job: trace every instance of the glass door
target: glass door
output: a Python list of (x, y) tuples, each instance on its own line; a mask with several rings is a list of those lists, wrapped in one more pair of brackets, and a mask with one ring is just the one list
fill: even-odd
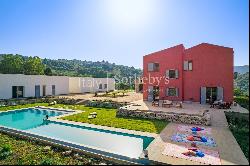
[(217, 100), (217, 87), (207, 87), (206, 90), (206, 98), (208, 99), (207, 102), (213, 102)]

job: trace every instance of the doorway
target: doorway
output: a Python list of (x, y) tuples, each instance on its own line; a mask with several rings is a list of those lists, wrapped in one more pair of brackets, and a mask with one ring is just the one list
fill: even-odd
[(217, 87), (206, 87), (206, 95), (207, 103), (216, 101), (217, 99)]
[(56, 93), (56, 89), (55, 85), (52, 85), (52, 94), (54, 97)]
[(38, 98), (40, 97), (40, 85), (35, 85), (35, 97)]
[(159, 100), (160, 99), (159, 94), (160, 90), (159, 92), (159, 87), (158, 86), (154, 86), (153, 89), (153, 100), (156, 101), (154, 100)]
[(159, 87), (157, 86), (149, 86), (148, 89), (148, 101), (160, 100), (159, 99)]
[(46, 96), (46, 85), (43, 85), (43, 96)]

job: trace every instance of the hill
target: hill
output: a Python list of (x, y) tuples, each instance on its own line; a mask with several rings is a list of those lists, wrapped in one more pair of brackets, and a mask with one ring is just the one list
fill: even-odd
[[(84, 61), (73, 59), (75, 60), (60, 59), (56, 60), (46, 59), (42, 59), (42, 63), (44, 64), (45, 68), (50, 68), (52, 71), (52, 75), (76, 76), (84, 76), (100, 78), (101, 77), (107, 77), (107, 75), (110, 77), (114, 77), (119, 78), (126, 77), (126, 78), (130, 77), (134, 77), (134, 75), (140, 76), (142, 74), (142, 70), (141, 69), (137, 69), (133, 67), (130, 67), (122, 65), (116, 65), (115, 63), (111, 63), (107, 61), (103, 61), (99, 62), (99, 61), (95, 62), (89, 61)], [(21, 57), (24, 61), (28, 59), (28, 57), (20, 55), (14, 55)], [(0, 62), (3, 58), (4, 54), (0, 54)]]
[(235, 88), (237, 88), (241, 90), (241, 91), (247, 95), (249, 95), (249, 72), (242, 74), (240, 74), (238, 75), (236, 79), (235, 77)]
[(245, 74), (245, 73), (249, 72), (249, 65), (245, 65), (243, 66), (234, 66), (234, 72), (237, 72), (241, 74)]

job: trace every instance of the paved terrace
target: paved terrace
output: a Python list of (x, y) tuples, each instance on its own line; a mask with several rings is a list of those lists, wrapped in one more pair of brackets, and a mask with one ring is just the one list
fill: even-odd
[[(169, 108), (162, 107), (162, 101), (160, 101), (160, 106), (152, 106), (152, 103), (147, 101), (139, 100), (138, 101), (132, 102), (132, 104), (126, 107), (129, 110), (144, 110), (146, 111), (151, 110), (149, 111), (163, 112), (172, 113), (170, 112), (179, 113), (183, 113), (193, 115), (200, 115), (205, 110), (217, 110), (215, 109), (211, 109), (209, 105), (202, 105), (198, 103), (183, 103), (183, 108), (176, 108), (173, 106), (172, 106)], [(234, 112), (244, 113), (248, 113), (250, 112), (246, 109), (239, 106), (232, 106), (232, 108), (228, 110), (224, 110), (229, 112), (231, 111)], [(222, 111), (223, 113), (223, 110)]]
[[(111, 100), (117, 102), (131, 102), (141, 100), (143, 97), (142, 93), (131, 92), (127, 92), (125, 96), (113, 97), (106, 97), (98, 96), (100, 97), (95, 97), (93, 93), (77, 94), (72, 94), (59, 96), (59, 98), (63, 98), (76, 99), (81, 99), (82, 101), (91, 100)], [(100, 95), (101, 95), (106, 93), (97, 93)]]
[[(198, 146), (205, 149), (209, 149), (214, 150), (219, 152), (220, 157), (222, 165), (248, 165), (249, 163), (242, 151), (236, 140), (228, 127), (228, 125), (224, 111), (228, 111), (244, 113), (249, 113), (249, 111), (239, 106), (233, 106), (232, 109), (228, 110), (215, 109), (211, 109), (209, 105), (201, 105), (197, 103), (188, 104), (184, 103), (182, 109), (172, 107), (170, 108), (162, 108), (160, 102), (160, 107), (151, 106), (151, 102), (145, 102), (141, 100), (132, 103), (128, 109), (133, 110), (147, 110), (169, 112), (177, 112), (191, 114), (199, 114), (203, 109), (208, 110), (211, 114), (211, 126), (212, 132), (211, 136), (215, 139), (217, 145), (216, 147), (212, 147)], [(178, 165), (201, 165), (201, 163), (196, 162), (174, 157), (167, 156), (162, 154), (165, 148), (166, 143), (174, 144), (180, 146), (185, 146), (188, 144), (182, 143), (171, 142), (171, 136), (176, 133), (176, 129), (179, 124), (175, 123), (170, 123), (150, 145), (148, 148), (149, 159), (160, 162), (169, 164)], [(192, 127), (192, 125), (189, 126)]]

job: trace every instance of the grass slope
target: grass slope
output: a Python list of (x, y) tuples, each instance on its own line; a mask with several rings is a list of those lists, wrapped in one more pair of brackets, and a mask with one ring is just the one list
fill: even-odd
[(236, 113), (232, 113), (226, 112), (226, 115), (230, 130), (231, 130), (234, 136), (241, 148), (243, 152), (249, 161), (249, 117), (242, 114)]
[(87, 165), (94, 164), (92, 165), (98, 164), (102, 161), (100, 160), (99, 160), (87, 157), (88, 156), (81, 155), (82, 159), (81, 160), (75, 159), (72, 155), (70, 156), (64, 156), (61, 154), (62, 150), (61, 149), (53, 148), (46, 150), (45, 146), (32, 141), (22, 140), (0, 133), (0, 149), (5, 145), (7, 145), (11, 147), (12, 154), (8, 156), (8, 157), (0, 159), (0, 165)]

